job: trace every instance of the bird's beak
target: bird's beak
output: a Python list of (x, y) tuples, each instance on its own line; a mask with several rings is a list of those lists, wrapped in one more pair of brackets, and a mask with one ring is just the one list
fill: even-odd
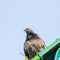
[(24, 31), (26, 31), (25, 28)]

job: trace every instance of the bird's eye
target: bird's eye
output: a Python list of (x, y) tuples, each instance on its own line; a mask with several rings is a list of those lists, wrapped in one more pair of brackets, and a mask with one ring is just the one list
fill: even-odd
[(25, 29), (28, 30), (28, 28)]

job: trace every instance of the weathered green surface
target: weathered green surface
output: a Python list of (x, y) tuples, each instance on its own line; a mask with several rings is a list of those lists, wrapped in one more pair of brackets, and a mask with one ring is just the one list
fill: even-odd
[(32, 60), (40, 60), (40, 58), (37, 54)]
[(59, 48), (56, 53), (55, 58), (55, 60), (59, 60), (60, 58), (60, 48)]
[(38, 53), (38, 55), (41, 59), (42, 60), (54, 60), (56, 52), (60, 46), (60, 38), (59, 38), (55, 40), (51, 45), (47, 47), (42, 51)]

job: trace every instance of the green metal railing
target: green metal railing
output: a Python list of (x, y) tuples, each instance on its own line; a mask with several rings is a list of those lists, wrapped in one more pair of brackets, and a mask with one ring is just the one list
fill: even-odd
[(55, 60), (60, 60), (60, 48), (59, 48), (56, 53), (55, 58)]
[(59, 38), (55, 40), (50, 46), (46, 47), (43, 51), (39, 52), (36, 56), (31, 59), (32, 60), (59, 60), (60, 58), (60, 38)]

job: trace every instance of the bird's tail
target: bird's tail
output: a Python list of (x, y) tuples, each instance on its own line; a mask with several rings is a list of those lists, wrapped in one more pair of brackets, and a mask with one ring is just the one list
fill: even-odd
[(25, 60), (29, 60), (31, 60), (27, 58), (29, 57), (25, 56), (25, 53), (24, 55), (21, 51), (20, 54), (21, 55), (25, 57)]
[(24, 55), (21, 51), (20, 54), (21, 55), (25, 57), (25, 53)]

